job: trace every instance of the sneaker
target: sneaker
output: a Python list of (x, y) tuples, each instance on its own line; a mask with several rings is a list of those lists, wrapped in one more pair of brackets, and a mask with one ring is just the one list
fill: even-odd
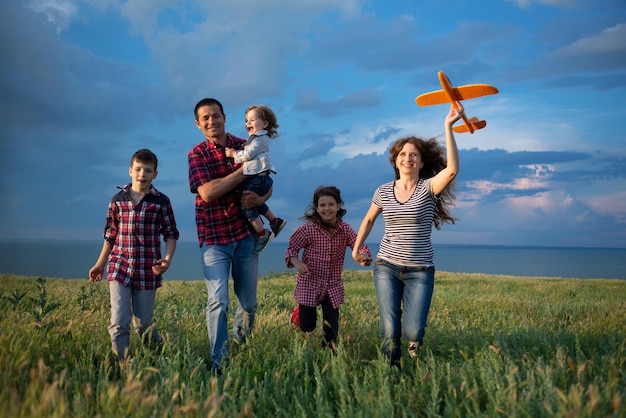
[(300, 328), (299, 308), (299, 306), (293, 310), (290, 320), (290, 324), (293, 330), (296, 330)]
[(276, 238), (285, 226), (287, 222), (281, 218), (276, 217), (270, 224), (271, 229), (274, 234)]
[(421, 343), (419, 342), (415, 342), (411, 341), (408, 345), (408, 353), (410, 358), (416, 358), (418, 354)]
[(273, 232), (269, 230), (266, 229), (265, 234), (262, 236), (258, 237), (255, 247), (255, 253), (258, 254), (262, 252), (269, 244), (274, 238), (275, 236)]

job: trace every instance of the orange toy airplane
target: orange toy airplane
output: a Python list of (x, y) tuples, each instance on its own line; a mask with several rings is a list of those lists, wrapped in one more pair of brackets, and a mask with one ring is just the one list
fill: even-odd
[[(473, 84), (454, 87), (443, 71), (438, 71), (439, 82), (444, 89), (423, 94), (415, 98), (417, 105), (422, 106), (441, 104), (449, 102), (458, 110), (457, 101), (465, 100), (487, 95), (495, 94), (500, 91), (495, 87), (487, 84)], [(469, 118), (463, 113), (462, 117), (464, 125), (455, 126), (453, 129), (457, 133), (466, 132), (474, 133), (474, 131), (486, 127), (486, 122), (475, 117)]]

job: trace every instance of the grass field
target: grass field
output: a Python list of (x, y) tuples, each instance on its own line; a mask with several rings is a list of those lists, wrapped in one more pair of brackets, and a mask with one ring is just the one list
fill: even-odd
[[(259, 279), (259, 307), (254, 333), (245, 346), (232, 348), (230, 365), (222, 376), (211, 377), (204, 306), (206, 295), (204, 282), (166, 282), (157, 293), (156, 322), (167, 343), (160, 355), (142, 347), (138, 336), (131, 337), (132, 361), (122, 371), (111, 358), (108, 332), (109, 304), (107, 283), (0, 275), (0, 417), (170, 417), (405, 417), (626, 417), (626, 281), (530, 278), (438, 272), (424, 349), (416, 361), (404, 357), (401, 371), (389, 367), (379, 353), (378, 314), (370, 271), (345, 271), (346, 303), (341, 308), (339, 348), (335, 354), (321, 348), (321, 328), (304, 340), (288, 323), (293, 306), (294, 274), (276, 274)], [(231, 323), (235, 305), (231, 303)]]

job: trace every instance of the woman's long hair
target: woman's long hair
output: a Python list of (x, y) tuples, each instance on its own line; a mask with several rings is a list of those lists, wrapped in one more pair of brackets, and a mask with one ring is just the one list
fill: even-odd
[[(426, 179), (433, 177), (448, 165), (444, 157), (444, 149), (434, 137), (426, 140), (418, 138), (414, 136), (409, 136), (397, 140), (391, 147), (389, 151), (389, 159), (394, 169), (396, 180), (400, 178), (399, 170), (396, 166), (396, 161), (399, 154), (405, 144), (409, 143), (415, 146), (420, 154), (423, 165), (419, 172), (419, 177)], [(453, 179), (452, 183), (442, 191), (436, 203), (435, 215), (433, 221), (435, 228), (440, 229), (443, 223), (455, 224), (455, 218), (450, 215), (449, 208), (454, 206), (454, 200), (456, 197), (454, 193), (455, 183)]]

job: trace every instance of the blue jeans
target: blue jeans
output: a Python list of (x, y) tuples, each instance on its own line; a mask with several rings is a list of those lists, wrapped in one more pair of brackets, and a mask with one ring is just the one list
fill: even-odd
[[(273, 180), (269, 174), (265, 175), (260, 175), (248, 176), (243, 182), (243, 190), (249, 190), (254, 192), (263, 197), (271, 188), (273, 184)], [(252, 221), (260, 215), (265, 215), (270, 208), (264, 203), (260, 206), (246, 209), (242, 207), (248, 221)]]
[(422, 342), (424, 335), (434, 287), (434, 268), (405, 267), (396, 265), (377, 259), (374, 266), (374, 284), (377, 298), (380, 321), (380, 329), (382, 341), (382, 353), (394, 363), (398, 362), (401, 357), (401, 336), (410, 341)]
[(258, 255), (254, 253), (255, 239), (251, 235), (244, 239), (233, 243), (222, 245), (206, 245), (201, 247), (203, 272), (208, 293), (206, 309), (207, 328), (211, 348), (210, 355), (212, 362), (212, 369), (218, 369), (222, 367), (222, 360), (228, 358), (228, 314), (229, 298), (228, 281), (232, 270), (234, 292), (238, 302), (238, 306), (235, 315), (233, 330), (233, 338), (242, 343), (252, 330), (257, 309)]

